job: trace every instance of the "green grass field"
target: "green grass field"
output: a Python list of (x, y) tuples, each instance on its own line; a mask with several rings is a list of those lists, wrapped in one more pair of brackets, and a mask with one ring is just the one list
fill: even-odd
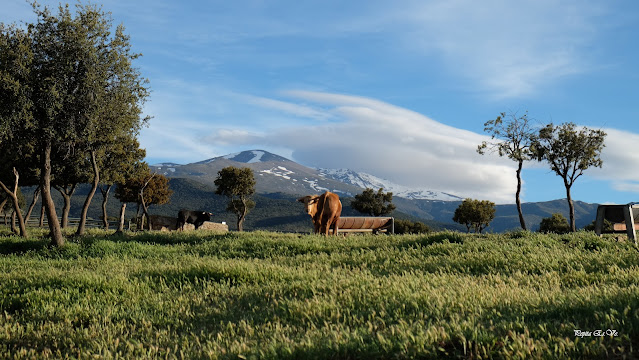
[(59, 249), (47, 249), (48, 240), (36, 235), (28, 240), (10, 236), (0, 234), (0, 358), (269, 358), (273, 359), (300, 358), (551, 358), (633, 358), (639, 354), (639, 253), (633, 244), (586, 233), (553, 236), (530, 233), (471, 235), (447, 232), (426, 235), (329, 237), (261, 232), (220, 234), (204, 233), (144, 233), (115, 237), (96, 231)]

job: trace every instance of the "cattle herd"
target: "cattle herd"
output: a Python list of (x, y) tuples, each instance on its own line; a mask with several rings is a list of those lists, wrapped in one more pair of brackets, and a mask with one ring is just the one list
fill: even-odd
[[(333, 229), (332, 235), (336, 235), (338, 231), (338, 221), (341, 215), (342, 205), (338, 195), (327, 191), (321, 195), (311, 195), (302, 197), (296, 200), (305, 204), (306, 212), (311, 216), (314, 227), (314, 232), (328, 235), (331, 225)], [(196, 230), (206, 221), (210, 221), (213, 214), (209, 212), (185, 210), (184, 209), (179, 211), (177, 219), (176, 229), (183, 230), (186, 223), (194, 224)]]

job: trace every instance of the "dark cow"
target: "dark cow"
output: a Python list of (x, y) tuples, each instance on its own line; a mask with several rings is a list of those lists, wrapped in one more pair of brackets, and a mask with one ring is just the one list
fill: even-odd
[(208, 212), (200, 211), (193, 211), (181, 209), (178, 214), (176, 228), (182, 230), (183, 230), (185, 224), (190, 223), (195, 225), (195, 229), (197, 229), (206, 221), (210, 221), (213, 214)]
[(314, 226), (315, 233), (322, 233), (328, 236), (329, 229), (333, 224), (333, 235), (337, 235), (338, 228), (337, 223), (341, 215), (342, 205), (338, 195), (327, 191), (321, 195), (311, 195), (299, 198), (298, 201), (304, 203), (306, 207), (306, 212), (311, 216)]

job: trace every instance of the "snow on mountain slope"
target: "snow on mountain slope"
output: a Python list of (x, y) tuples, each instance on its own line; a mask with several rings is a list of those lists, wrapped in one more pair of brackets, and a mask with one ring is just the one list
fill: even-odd
[(294, 174), (294, 172), (282, 166), (276, 166), (278, 167), (273, 167), (269, 169), (264, 170), (260, 170), (259, 173), (271, 174), (272, 175), (284, 178), (284, 179), (291, 180), (295, 182), (298, 180), (296, 179), (291, 179), (290, 175)]
[(392, 192), (394, 196), (410, 199), (430, 200), (453, 201), (464, 200), (461, 197), (443, 192), (424, 189), (407, 187), (394, 183), (390, 180), (382, 179), (366, 173), (357, 172), (347, 169), (319, 169), (320, 175), (363, 188), (372, 188), (376, 190), (382, 188), (388, 192)]
[(212, 183), (216, 176), (218, 171), (227, 166), (250, 167), (258, 178), (257, 187), (258, 192), (280, 192), (296, 194), (319, 193), (326, 191), (336, 192), (341, 195), (352, 196), (360, 192), (365, 188), (382, 189), (393, 192), (394, 196), (408, 199), (423, 200), (456, 201), (463, 200), (461, 197), (438, 191), (432, 191), (427, 189), (406, 187), (366, 173), (360, 173), (346, 169), (315, 169), (307, 167), (275, 154), (262, 150), (248, 150), (185, 165), (181, 165), (170, 163), (157, 164), (152, 166), (155, 170), (167, 176), (192, 178), (205, 183)]

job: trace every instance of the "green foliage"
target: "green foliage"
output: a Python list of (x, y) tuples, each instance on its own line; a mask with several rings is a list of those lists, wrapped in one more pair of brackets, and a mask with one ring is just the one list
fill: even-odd
[[(610, 220), (604, 219), (602, 230), (604, 232), (612, 232), (613, 230), (613, 224)], [(595, 231), (596, 225), (596, 219), (589, 224), (582, 228), (586, 231)]]
[(413, 222), (409, 220), (395, 219), (394, 222), (394, 230), (396, 234), (419, 234), (428, 233), (432, 231), (428, 226), (421, 222), (417, 221)]
[(255, 180), (253, 172), (250, 168), (238, 168), (230, 166), (219, 171), (214, 183), (217, 187), (215, 194), (223, 195), (229, 198), (227, 210), (237, 215), (237, 226), (239, 231), (243, 231), (243, 223), (248, 212), (255, 207), (255, 202), (249, 198), (255, 193)]
[[(19, 172), (26, 175), (24, 185), (41, 183), (43, 197), (49, 213), (55, 218), (55, 209), (51, 204), (50, 186), (51, 176), (61, 186), (92, 180), (97, 181), (99, 169), (93, 170), (87, 161), (93, 154), (106, 152), (108, 147), (135, 138), (148, 119), (141, 117), (143, 105), (149, 93), (146, 81), (131, 62), (140, 56), (132, 52), (128, 36), (124, 34), (123, 26), (113, 27), (112, 18), (98, 6), (77, 4), (75, 13), (67, 6), (60, 5), (56, 14), (34, 2), (33, 9), (37, 18), (35, 23), (26, 24), (26, 29), (0, 24), (0, 91), (0, 153), (3, 158), (0, 163), (17, 167)], [(50, 222), (52, 244), (61, 246), (64, 242), (57, 222)], [(85, 203), (85, 211), (93, 195), (91, 191)], [(0, 178), (6, 173), (0, 168)]]
[(392, 192), (384, 193), (383, 188), (379, 188), (376, 194), (372, 188), (366, 188), (361, 194), (355, 195), (354, 199), (351, 203), (351, 207), (359, 212), (373, 216), (380, 216), (389, 214), (395, 209), (395, 205), (392, 204)]
[(124, 183), (128, 177), (132, 176), (135, 172), (137, 167), (142, 161), (146, 155), (145, 149), (140, 149), (140, 145), (137, 139), (128, 137), (121, 137), (114, 143), (104, 147), (96, 155), (99, 163), (100, 173), (100, 184), (107, 184)]
[(575, 212), (570, 190), (575, 181), (590, 167), (602, 167), (603, 163), (600, 156), (604, 146), (605, 132), (601, 130), (595, 130), (583, 127), (579, 130), (573, 122), (555, 126), (551, 123), (540, 130), (538, 137), (533, 144), (532, 148), (538, 161), (546, 160), (553, 171), (564, 180), (570, 212), (570, 227), (572, 231), (576, 231)]
[(514, 161), (521, 162), (530, 160), (535, 156), (531, 150), (531, 145), (536, 135), (530, 124), (527, 111), (524, 115), (518, 117), (516, 113), (505, 114), (503, 111), (496, 119), (487, 121), (484, 125), (484, 131), (489, 134), (493, 140), (497, 139), (497, 142), (492, 142), (484, 141), (477, 149), (478, 153), (482, 154), (495, 151), (501, 156), (506, 156)]
[(559, 213), (553, 213), (551, 217), (543, 218), (540, 224), (539, 232), (546, 233), (553, 233), (562, 234), (566, 233), (570, 231), (570, 226), (567, 219), (563, 215)]
[[(335, 358), (529, 358), (560, 359), (583, 358), (632, 358), (639, 343), (639, 254), (632, 245), (584, 233), (561, 235), (519, 232), (515, 234), (489, 235), (438, 233), (424, 235), (325, 237), (260, 232), (217, 234), (202, 232), (164, 234), (155, 232), (115, 237), (97, 231), (59, 248), (50, 248), (39, 236), (27, 239), (0, 235), (0, 358), (82, 358), (87, 357), (150, 358), (254, 358), (277, 359)], [(577, 337), (574, 330), (591, 331), (613, 329), (616, 335)]]
[(142, 188), (146, 183), (143, 194), (145, 202), (147, 206), (154, 205), (159, 205), (166, 204), (170, 199), (173, 192), (169, 187), (169, 182), (168, 178), (160, 174), (152, 174), (150, 170), (144, 163), (135, 175), (127, 179), (123, 184), (119, 184), (116, 188), (115, 195), (121, 202), (130, 202), (140, 204), (141, 200), (139, 195)]
[(490, 223), (494, 219), (496, 210), (494, 203), (487, 200), (481, 200), (483, 201), (468, 198), (461, 203), (455, 211), (453, 221), (464, 225), (467, 227), (467, 231), (470, 232), (471, 228), (477, 233), (481, 233)]

